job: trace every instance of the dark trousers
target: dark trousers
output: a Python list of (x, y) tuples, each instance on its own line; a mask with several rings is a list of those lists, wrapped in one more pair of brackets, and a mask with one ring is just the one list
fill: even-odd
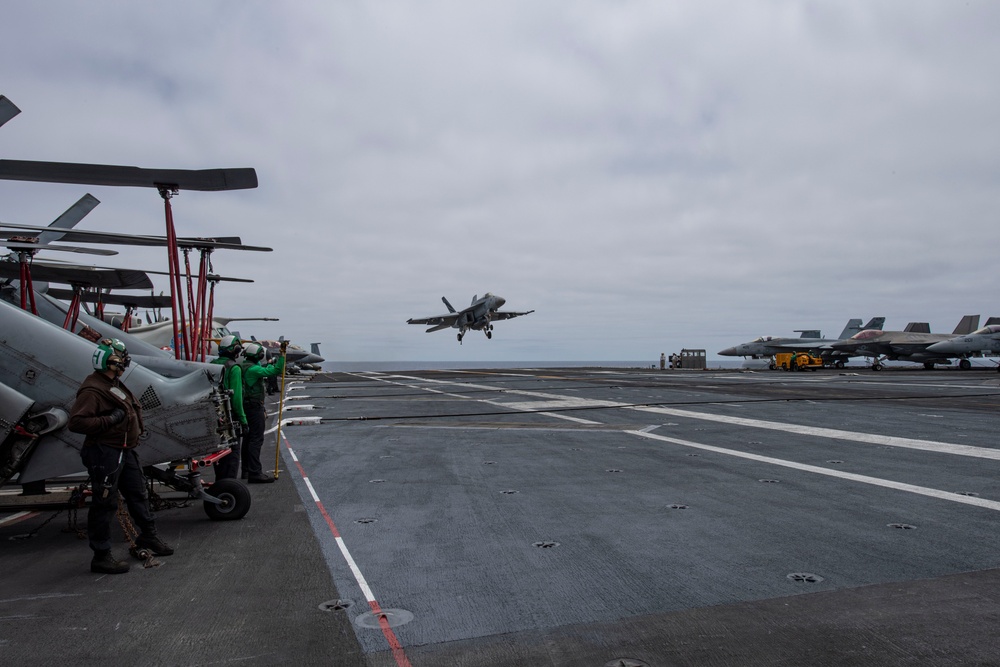
[(88, 515), (88, 535), (90, 546), (94, 551), (105, 551), (111, 549), (111, 526), (117, 512), (119, 493), (124, 498), (128, 511), (141, 535), (152, 536), (156, 534), (155, 522), (149, 507), (145, 478), (134, 449), (122, 449), (101, 445), (85, 445), (81, 451), (81, 457), (91, 477), (93, 494)]
[(216, 480), (225, 479), (236, 479), (239, 475), (240, 462), (241, 460), (242, 438), (237, 438), (236, 442), (231, 447), (231, 453), (218, 461), (215, 465), (215, 476)]
[(263, 472), (260, 457), (266, 423), (266, 413), (263, 401), (250, 400), (244, 402), (244, 411), (247, 417), (247, 434), (243, 437), (242, 456), (243, 470), (250, 477), (262, 476)]

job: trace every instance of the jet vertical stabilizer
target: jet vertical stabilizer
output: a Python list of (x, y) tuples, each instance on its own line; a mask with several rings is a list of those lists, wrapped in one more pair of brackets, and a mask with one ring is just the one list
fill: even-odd
[(965, 315), (956, 327), (952, 334), (957, 335), (966, 335), (971, 333), (979, 328), (980, 315)]

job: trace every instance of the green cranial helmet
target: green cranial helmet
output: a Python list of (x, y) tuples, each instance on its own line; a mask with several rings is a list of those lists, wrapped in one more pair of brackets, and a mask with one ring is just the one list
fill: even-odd
[(104, 338), (99, 342), (92, 359), (92, 363), (94, 368), (99, 371), (116, 370), (123, 372), (128, 366), (130, 362), (130, 357), (123, 342), (118, 339)]
[(233, 335), (227, 335), (221, 339), (218, 345), (219, 355), (224, 357), (235, 358), (242, 350), (241, 340), (237, 337)]
[(257, 343), (248, 343), (243, 352), (244, 357), (250, 361), (259, 362), (265, 357), (265, 348)]

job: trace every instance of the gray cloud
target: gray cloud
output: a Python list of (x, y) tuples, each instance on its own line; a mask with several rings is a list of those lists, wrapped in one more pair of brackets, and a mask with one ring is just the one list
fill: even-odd
[[(1000, 314), (983, 282), (997, 243), (998, 93), (995, 81), (1000, 13), (991, 3), (863, 2), (778, 2), (670, 4), (654, 2), (349, 3), (179, 2), (168, 8), (114, 3), (25, 3), (8, 10), (0, 34), (5, 93), (25, 112), (0, 129), (2, 157), (178, 168), (254, 166), (262, 183), (256, 191), (182, 194), (174, 203), (180, 234), (240, 234), (247, 243), (275, 247), (269, 256), (218, 253), (217, 271), (258, 280), (254, 286), (223, 285), (218, 311), (232, 316), (277, 315), (281, 323), (261, 323), (258, 334), (321, 342), (330, 359), (649, 359), (684, 346), (717, 350), (760, 334), (786, 334), (806, 326), (836, 335), (848, 318), (886, 315), (892, 329), (916, 319), (948, 332), (964, 313)], [(448, 333), (426, 334), (404, 320), (440, 312), (442, 294), (458, 305), (488, 290), (505, 295), (510, 309), (537, 309), (534, 315), (498, 325), (493, 341), (471, 335), (461, 348)], [(104, 203), (80, 226), (155, 234), (162, 230), (162, 204), (152, 191), (94, 190)], [(0, 220), (44, 225), (82, 194), (86, 188), (0, 182)], [(117, 264), (163, 267), (161, 253), (126, 251)]]

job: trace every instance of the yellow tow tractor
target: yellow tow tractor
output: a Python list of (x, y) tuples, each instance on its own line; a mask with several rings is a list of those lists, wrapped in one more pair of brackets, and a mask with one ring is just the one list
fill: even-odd
[(775, 360), (773, 368), (789, 371), (813, 370), (824, 367), (823, 359), (806, 352), (796, 352), (792, 353), (779, 353), (775, 355)]

